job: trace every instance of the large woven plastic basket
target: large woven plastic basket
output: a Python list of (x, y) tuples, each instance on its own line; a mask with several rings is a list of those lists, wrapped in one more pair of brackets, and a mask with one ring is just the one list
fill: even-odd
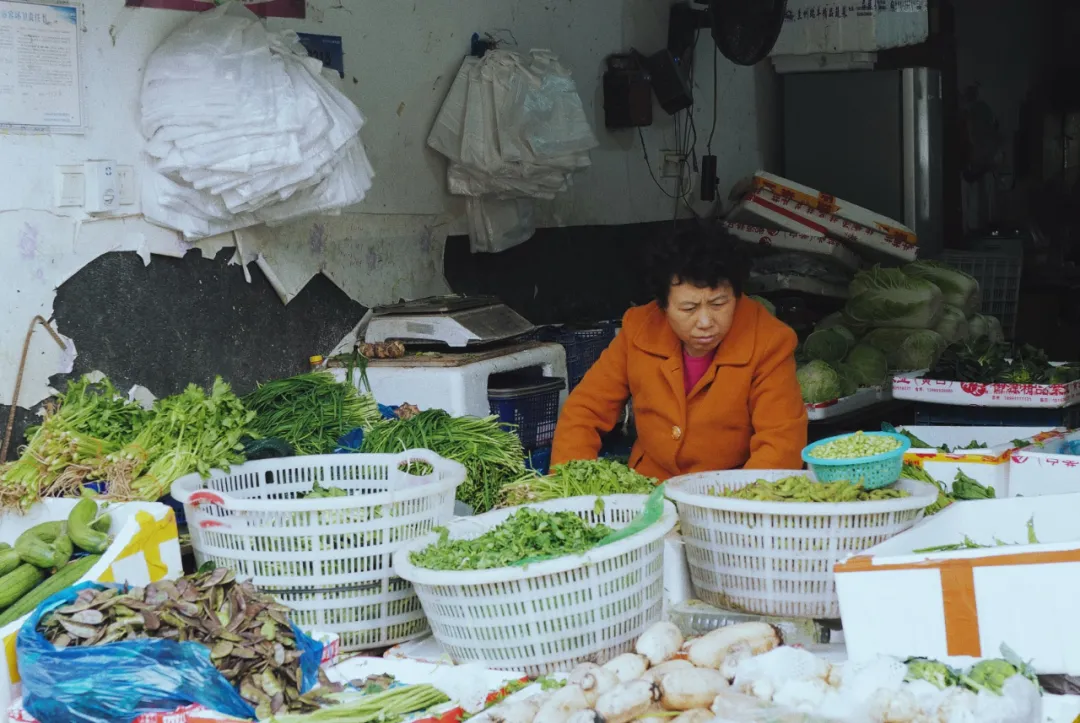
[[(495, 669), (522, 670), (532, 677), (567, 669), (584, 660), (601, 663), (630, 650), (645, 629), (662, 618), (664, 537), (678, 521), (675, 507), (665, 500), (662, 518), (640, 532), (585, 553), (514, 567), (472, 571), (436, 571), (413, 566), (408, 556), (436, 541), (438, 534), (428, 535), (403, 546), (394, 559), (399, 576), (413, 583), (437, 640), (456, 663), (478, 662)], [(644, 509), (646, 495), (617, 495), (604, 497), (600, 506), (596, 497), (575, 497), (533, 504), (527, 507), (553, 512), (570, 511), (592, 524), (603, 523), (616, 530), (625, 527)], [(462, 518), (447, 525), (451, 539), (472, 539), (498, 525), (519, 508), (508, 508), (469, 518)]]
[(699, 599), (724, 609), (773, 616), (825, 619), (840, 618), (833, 571), (835, 563), (911, 528), (926, 507), (935, 502), (938, 490), (931, 485), (903, 479), (897, 485), (913, 496), (889, 500), (840, 503), (802, 503), (754, 501), (716, 496), (716, 491), (739, 489), (759, 479), (774, 481), (790, 476), (808, 474), (803, 471), (765, 470), (744, 470), (687, 475), (667, 481), (665, 495), (677, 505), (693, 587)]
[[(294, 609), (293, 619), (301, 628), (339, 634), (343, 652), (387, 646), (417, 637), (429, 629), (413, 588), (394, 573), (391, 556), (398, 548), (452, 519), (456, 489), (465, 479), (465, 468), (423, 449), (395, 455), (369, 454), (307, 456), (250, 462), (226, 472), (217, 470), (206, 480), (195, 474), (179, 479), (172, 487), (172, 496), (184, 504), (196, 560), (229, 568)], [(302, 499), (317, 484), (323, 488), (334, 487), (346, 491), (348, 496)], [(426, 461), (434, 471), (424, 477), (402, 471), (409, 461)]]

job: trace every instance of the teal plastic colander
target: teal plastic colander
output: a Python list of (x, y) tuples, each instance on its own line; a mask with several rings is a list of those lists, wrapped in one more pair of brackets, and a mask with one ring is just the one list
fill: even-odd
[(868, 457), (848, 459), (824, 459), (813, 456), (814, 450), (824, 444), (853, 435), (849, 434), (839, 435), (821, 440), (807, 446), (802, 452), (802, 457), (819, 482), (849, 481), (854, 484), (862, 483), (863, 487), (868, 490), (877, 489), (891, 485), (899, 479), (902, 471), (904, 454), (911, 448), (911, 442), (907, 437), (900, 434), (884, 432), (864, 432), (866, 436), (888, 437), (898, 441), (901, 445), (892, 451)]

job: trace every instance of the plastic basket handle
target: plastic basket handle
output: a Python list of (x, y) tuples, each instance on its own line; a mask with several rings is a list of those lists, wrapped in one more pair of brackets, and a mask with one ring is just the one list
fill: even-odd
[(412, 463), (418, 462), (425, 463), (431, 466), (434, 474), (445, 470), (444, 460), (438, 455), (430, 450), (424, 449), (416, 449), (414, 450), (408, 450), (397, 455), (394, 464), (395, 470), (400, 472), (402, 467)]

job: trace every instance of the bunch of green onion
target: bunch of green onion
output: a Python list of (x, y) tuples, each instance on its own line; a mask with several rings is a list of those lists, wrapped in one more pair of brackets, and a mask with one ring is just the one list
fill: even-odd
[(452, 417), (443, 410), (427, 410), (409, 419), (385, 421), (372, 427), (365, 435), (360, 452), (394, 454), (413, 449), (427, 449), (444, 458), (456, 461), (464, 465), (467, 471), (467, 481), (457, 489), (457, 499), (470, 506), (478, 514), (492, 509), (498, 502), (504, 486), (520, 480), (529, 474), (524, 462), (524, 451), (517, 435), (503, 428), (498, 418)]
[(328, 372), (314, 372), (265, 383), (243, 398), (244, 406), (257, 414), (250, 427), (254, 434), (261, 437), (282, 439), (290, 444), (298, 455), (326, 454), (334, 451), (341, 437), (358, 428), (368, 429), (382, 418), (376, 400), (369, 394), (360, 394), (353, 385), (339, 382)]
[(375, 694), (336, 694), (328, 697), (338, 703), (306, 714), (290, 714), (275, 716), (270, 720), (274, 723), (376, 723), (395, 723), (403, 719), (405, 715), (430, 708), (448, 702), (449, 698), (432, 685), (424, 684), (394, 688)]

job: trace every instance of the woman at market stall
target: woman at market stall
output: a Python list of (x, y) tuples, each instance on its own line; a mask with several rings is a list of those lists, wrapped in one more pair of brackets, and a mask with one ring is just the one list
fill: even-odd
[(681, 474), (726, 469), (801, 469), (801, 451), (807, 442), (807, 417), (796, 375), (794, 331), (771, 315), (763, 305), (742, 294), (748, 266), (735, 240), (721, 230), (697, 226), (660, 241), (649, 256), (648, 270), (653, 302), (627, 311), (621, 332), (571, 394), (562, 411), (555, 435), (552, 464), (598, 457), (602, 434), (612, 430), (621, 417), (627, 400), (632, 398), (638, 437), (629, 464), (639, 473), (664, 480)]

